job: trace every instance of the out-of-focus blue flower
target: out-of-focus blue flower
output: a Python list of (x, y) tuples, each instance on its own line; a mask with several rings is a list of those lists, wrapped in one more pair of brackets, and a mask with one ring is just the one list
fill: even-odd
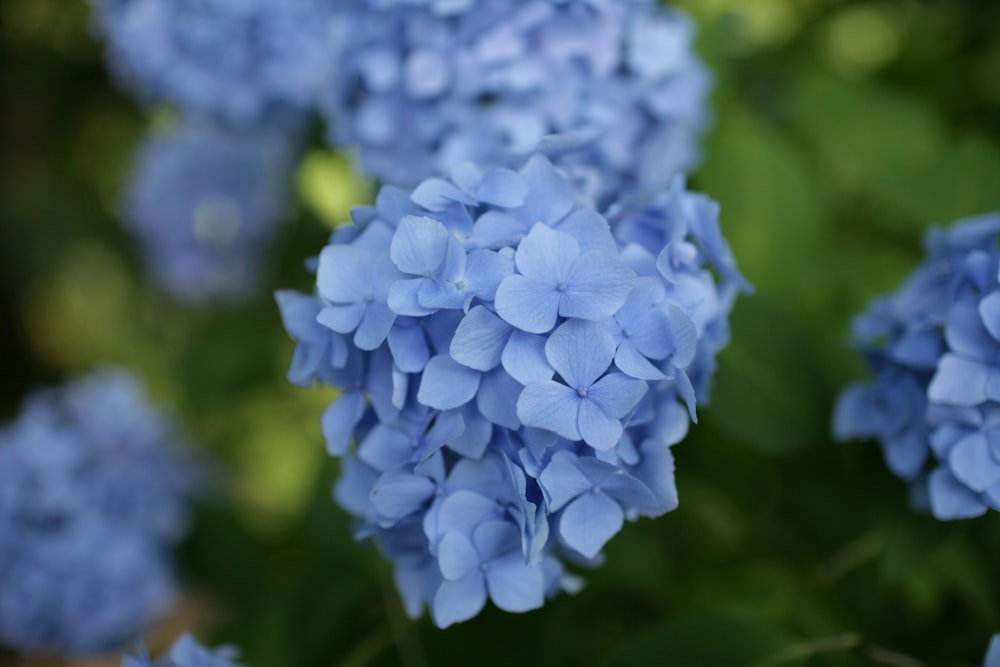
[(1000, 634), (996, 634), (991, 639), (983, 665), (983, 667), (1000, 667)]
[(59, 389), (41, 391), (28, 399), (19, 418), (0, 430), (0, 643), (25, 649), (79, 653), (103, 650), (131, 640), (163, 609), (174, 593), (169, 551), (183, 537), (187, 523), (187, 499), (193, 489), (190, 467), (171, 446), (178, 438), (174, 425), (149, 404), (135, 378), (123, 371), (107, 370), (84, 377)]
[(834, 415), (834, 433), (839, 439), (874, 436), (881, 442), (889, 468), (897, 475), (914, 483), (938, 519), (969, 518), (1000, 507), (1000, 365), (997, 360), (1000, 349), (1000, 292), (998, 286), (1000, 215), (992, 214), (958, 221), (950, 230), (932, 229), (926, 238), (927, 259), (894, 294), (879, 298), (854, 324), (854, 342), (867, 361), (876, 377), (870, 382), (851, 385), (840, 395)]
[[(692, 168), (699, 158), (698, 137), (708, 117), (706, 106), (711, 77), (692, 49), (694, 27), (687, 15), (649, 0), (530, 0), (513, 3), (506, 0), (353, 0), (341, 4), (336, 17), (339, 48), (333, 82), (321, 104), (332, 144), (357, 150), (364, 170), (387, 183), (409, 187), (433, 174), (446, 174), (468, 160), (484, 166), (514, 166), (542, 144), (552, 151), (577, 146), (562, 162), (576, 179), (596, 186), (588, 195), (602, 202), (616, 198), (624, 187), (654, 192), (665, 186), (676, 173)], [(570, 135), (553, 141), (552, 134)]]
[(91, 0), (99, 30), (107, 42), (109, 67), (123, 83), (147, 103), (168, 103), (191, 115), (208, 117), (238, 126), (256, 125), (275, 116), (298, 115), (310, 111), (320, 90), (327, 84), (331, 69), (335, 66), (329, 4), (321, 0), (246, 1), (216, 0)]
[(179, 300), (194, 302), (211, 299), (234, 300), (253, 294), (261, 282), (267, 247), (275, 235), (287, 203), (294, 149), (290, 138), (280, 131), (234, 132), (212, 124), (188, 123), (149, 136), (139, 151), (124, 200), (124, 214), (157, 283)]
[(373, 206), (353, 209), (353, 225), (340, 226), (319, 256), (316, 297), (281, 291), (277, 296), (287, 330), (298, 343), (289, 377), (296, 383), (320, 382), (344, 391), (321, 419), (329, 451), (344, 460), (334, 496), (358, 521), (357, 537), (371, 537), (396, 565), (396, 581), (408, 613), (417, 617), (425, 607), (442, 627), (474, 617), (489, 600), (508, 612), (534, 609), (559, 590), (575, 590), (579, 583), (566, 572), (562, 559), (591, 563), (626, 520), (663, 514), (677, 506), (671, 447), (685, 436), (697, 401), (706, 397), (715, 353), (725, 342), (728, 313), (737, 292), (747, 288), (717, 228), (717, 208), (708, 199), (687, 192), (681, 179), (652, 200), (622, 199), (608, 219), (583, 202), (570, 175), (539, 154), (518, 169), (460, 166), (451, 177), (426, 179), (409, 194), (387, 185)]
[(209, 649), (203, 646), (192, 636), (186, 633), (175, 641), (167, 655), (158, 661), (153, 661), (146, 650), (142, 647), (138, 648), (136, 654), (125, 656), (122, 663), (122, 667), (242, 667), (241, 663), (236, 662), (238, 651), (234, 646), (223, 646), (213, 649)]

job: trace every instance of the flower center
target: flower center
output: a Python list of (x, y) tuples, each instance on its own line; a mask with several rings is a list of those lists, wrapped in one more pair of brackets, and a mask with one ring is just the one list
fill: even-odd
[(557, 286), (558, 291), (563, 293), (567, 291), (567, 286), (565, 282), (559, 282)]
[(577, 393), (579, 397), (584, 398), (588, 397), (588, 388), (584, 387), (581, 387), (577, 389)]

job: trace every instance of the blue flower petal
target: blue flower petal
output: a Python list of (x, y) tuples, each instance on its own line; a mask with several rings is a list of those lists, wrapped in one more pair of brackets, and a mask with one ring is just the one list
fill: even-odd
[(1000, 341), (1000, 291), (993, 291), (982, 299), (979, 304), (979, 312), (983, 325), (995, 341)]
[(332, 305), (326, 306), (320, 310), (316, 317), (316, 321), (323, 326), (338, 333), (346, 334), (355, 331), (365, 315), (367, 307), (364, 302), (356, 302), (344, 305)]
[(610, 416), (620, 419), (635, 407), (648, 390), (648, 386), (644, 381), (629, 377), (621, 373), (610, 373), (593, 384), (588, 391), (588, 398)]
[(613, 315), (625, 302), (637, 279), (636, 274), (616, 256), (600, 251), (591, 251), (580, 256), (564, 277), (567, 288), (560, 304), (559, 314), (568, 317), (575, 317), (592, 320), (599, 320)]
[(512, 329), (510, 325), (483, 306), (476, 306), (470, 310), (457, 327), (449, 349), (451, 355), (458, 363), (483, 372), (494, 369), (499, 363)]
[(434, 597), (432, 608), (432, 615), (436, 626), (443, 629), (455, 623), (466, 621), (476, 616), (485, 605), (487, 597), (486, 584), (482, 573), (477, 569), (456, 581), (445, 581), (441, 583)]
[(354, 342), (359, 349), (369, 351), (376, 349), (384, 342), (396, 318), (396, 314), (389, 309), (384, 303), (370, 303), (366, 309), (363, 317), (355, 333)]
[(585, 493), (578, 497), (564, 509), (559, 521), (559, 533), (566, 544), (587, 558), (594, 558), (605, 545), (623, 526), (624, 514), (619, 504), (603, 493)]
[(393, 262), (400, 271), (419, 276), (432, 274), (444, 262), (449, 240), (452, 236), (445, 226), (433, 218), (410, 215), (402, 219), (393, 236), (390, 248), (390, 255)]
[(373, 258), (366, 253), (346, 245), (326, 246), (321, 252), (317, 277), (317, 287), (320, 295), (326, 300), (332, 303), (353, 303), (371, 291)]
[(953, 447), (948, 458), (948, 463), (951, 471), (958, 480), (969, 487), (972, 491), (982, 493), (1000, 480), (1000, 463), (992, 455), (988, 444), (983, 434), (975, 433), (967, 436), (957, 442)]
[(365, 407), (364, 393), (360, 391), (351, 391), (344, 393), (341, 397), (330, 404), (321, 416), (322, 431), (326, 444), (328, 453), (334, 456), (342, 456), (347, 454), (354, 429), (362, 417)]
[(420, 290), (428, 281), (422, 278), (396, 280), (391, 286), (388, 292), (387, 305), (395, 314), (403, 316), (422, 317), (433, 314), (436, 309), (423, 306), (420, 302), (419, 295)]
[(422, 371), (429, 359), (430, 354), (424, 329), (418, 325), (397, 325), (390, 329), (387, 337), (389, 348), (396, 366), (402, 371), (408, 373), (417, 373)]
[(523, 612), (539, 608), (544, 604), (546, 585), (544, 572), (542, 566), (527, 566), (519, 549), (490, 564), (486, 572), (486, 580), (490, 598), (499, 609), (510, 612)]
[(586, 443), (595, 449), (605, 451), (612, 449), (620, 440), (624, 429), (619, 419), (610, 416), (598, 405), (587, 399), (580, 401), (578, 417), (578, 428), (582, 438)]
[(528, 333), (518, 330), (513, 330), (501, 356), (501, 361), (504, 368), (510, 375), (523, 385), (550, 380), (554, 373), (545, 356), (545, 345), (546, 339), (542, 336)]
[(522, 391), (517, 403), (517, 413), (523, 425), (547, 429), (569, 440), (576, 441), (582, 439), (577, 424), (580, 402), (580, 398), (575, 390), (553, 381), (548, 381), (529, 385)]
[(501, 282), (496, 292), (495, 307), (499, 315), (510, 324), (526, 332), (540, 334), (550, 331), (557, 322), (560, 294), (554, 285), (547, 285), (522, 275), (511, 275)]
[(559, 451), (554, 454), (550, 462), (544, 469), (539, 477), (539, 482), (546, 500), (548, 513), (555, 513), (568, 503), (579, 495), (590, 491), (594, 485), (581, 469), (576, 455), (568, 451)]
[(610, 367), (615, 351), (614, 339), (605, 327), (598, 323), (579, 320), (569, 320), (552, 333), (546, 342), (545, 349), (546, 357), (553, 368), (573, 390), (587, 388)]
[(421, 510), (424, 503), (433, 496), (436, 487), (433, 481), (421, 475), (417, 475), (405, 468), (396, 468), (388, 471), (378, 478), (370, 492), (370, 501), (380, 516), (396, 521)]
[(438, 545), (437, 550), (439, 567), (442, 575), (446, 581), (455, 581), (463, 578), (471, 571), (478, 569), (480, 562), (480, 557), (471, 540), (465, 535), (455, 532), (451, 532), (444, 535)]
[(475, 203), (451, 182), (438, 178), (431, 178), (423, 181), (415, 187), (410, 198), (413, 202), (430, 211), (443, 211), (457, 201), (467, 204)]
[(498, 368), (482, 376), (477, 401), (477, 405), (479, 412), (493, 423), (513, 431), (519, 429), (521, 425), (517, 415), (517, 399), (524, 388), (502, 368)]
[(522, 205), (529, 190), (528, 185), (521, 176), (509, 169), (501, 168), (488, 170), (485, 174), (476, 191), (477, 199), (481, 202), (507, 208), (515, 208)]
[(515, 254), (515, 262), (518, 270), (524, 275), (545, 283), (550, 283), (554, 287), (561, 282), (566, 282), (572, 266), (580, 255), (579, 245), (572, 236), (555, 230), (541, 223), (536, 223), (518, 245)]
[(986, 400), (987, 396), (986, 388), (989, 377), (989, 367), (951, 354), (945, 354), (940, 360), (937, 370), (928, 387), (928, 398), (932, 401), (943, 403), (947, 405), (966, 406), (976, 405)]
[(458, 407), (470, 401), (479, 389), (481, 373), (463, 366), (446, 354), (439, 354), (429, 360), (423, 372), (417, 396), (419, 402), (435, 409), (446, 410)]
[(932, 472), (929, 479), (929, 491), (932, 514), (938, 519), (945, 520), (972, 518), (984, 514), (988, 509), (979, 495), (974, 493), (957, 479), (945, 467), (940, 467)]

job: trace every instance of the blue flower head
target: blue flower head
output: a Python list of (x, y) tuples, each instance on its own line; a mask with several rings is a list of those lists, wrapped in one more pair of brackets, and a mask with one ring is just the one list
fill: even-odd
[(174, 587), (168, 552), (186, 534), (187, 500), (193, 489), (190, 467), (170, 445), (178, 439), (173, 425), (151, 406), (134, 378), (124, 371), (104, 370), (57, 389), (37, 393), (28, 399), (19, 418), (0, 430), (0, 643), (30, 650), (81, 653), (104, 650), (133, 639), (170, 601)]
[(188, 123), (151, 135), (140, 148), (124, 199), (124, 214), (157, 283), (177, 299), (194, 303), (210, 299), (237, 300), (252, 295), (259, 285), (267, 247), (275, 235), (287, 201), (294, 150), (290, 138), (280, 131), (235, 132), (210, 123)]
[(242, 667), (241, 663), (235, 662), (239, 652), (235, 647), (226, 645), (213, 649), (209, 649), (203, 646), (190, 634), (184, 634), (174, 642), (168, 653), (160, 660), (154, 662), (143, 647), (138, 648), (135, 655), (124, 656), (122, 667)]
[(229, 0), (91, 0), (99, 33), (106, 39), (109, 66), (121, 82), (148, 103), (167, 103), (191, 115), (210, 118), (238, 126), (252, 126), (274, 117), (299, 116), (310, 110), (334, 66), (329, 3), (319, 0), (255, 0), (236, 2)]
[(358, 520), (357, 537), (371, 537), (396, 565), (396, 581), (408, 613), (417, 617), (426, 606), (441, 628), (474, 617), (488, 601), (509, 612), (535, 609), (558, 590), (575, 590), (579, 583), (565, 570), (564, 561), (596, 563), (605, 544), (630, 519), (659, 516), (677, 506), (671, 447), (684, 437), (699, 398), (695, 382), (706, 392), (711, 360), (724, 342), (726, 320), (736, 292), (746, 287), (717, 228), (717, 207), (676, 180), (661, 197), (642, 202), (631, 198), (618, 203), (607, 218), (588, 205), (561, 164), (536, 153), (517, 169), (461, 166), (448, 178), (430, 178), (407, 192), (386, 185), (373, 206), (353, 209), (353, 224), (339, 228), (319, 257), (315, 296), (280, 291), (277, 296), (287, 330), (297, 342), (289, 379), (299, 384), (324, 383), (343, 390), (321, 419), (329, 451), (344, 460), (334, 498)]
[(926, 237), (927, 259), (895, 293), (879, 298), (854, 324), (854, 342), (874, 373), (874, 380), (849, 386), (839, 397), (834, 416), (834, 433), (839, 439), (876, 437), (881, 443), (888, 466), (896, 475), (913, 483), (917, 497), (927, 497), (932, 513), (939, 519), (969, 518), (1000, 507), (1000, 366), (997, 361), (1000, 350), (1000, 248), (1000, 215), (992, 214), (958, 221), (948, 230), (933, 228)]
[[(357, 150), (363, 169), (386, 183), (409, 187), (433, 174), (446, 174), (469, 160), (485, 166), (515, 166), (542, 144), (555, 151), (569, 145), (584, 145), (561, 161), (574, 178), (597, 186), (588, 195), (601, 201), (615, 198), (623, 186), (654, 192), (665, 186), (674, 174), (693, 167), (699, 157), (698, 137), (707, 120), (706, 104), (711, 77), (692, 49), (694, 26), (684, 13), (647, 0), (531, 0), (513, 3), (506, 0), (354, 0), (344, 3), (336, 14), (339, 38), (338, 66), (321, 104), (333, 145)], [(552, 134), (570, 135), (553, 141)]]

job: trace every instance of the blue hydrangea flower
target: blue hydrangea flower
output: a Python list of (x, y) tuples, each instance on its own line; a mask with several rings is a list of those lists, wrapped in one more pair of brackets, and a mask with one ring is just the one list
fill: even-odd
[(931, 229), (925, 240), (927, 259), (894, 294), (879, 298), (854, 324), (854, 342), (875, 374), (873, 381), (851, 385), (840, 395), (834, 417), (833, 431), (839, 439), (875, 437), (881, 442), (888, 466), (898, 476), (913, 483), (917, 498), (925, 497), (937, 519), (969, 518), (1000, 507), (1000, 366), (996, 362), (1000, 348), (1000, 292), (998, 286), (1000, 215), (991, 214), (959, 221), (949, 230)]
[(488, 601), (509, 612), (539, 608), (548, 596), (580, 586), (563, 563), (596, 563), (603, 547), (627, 520), (661, 515), (677, 506), (671, 447), (684, 437), (698, 401), (706, 398), (715, 354), (725, 342), (727, 317), (737, 292), (747, 289), (718, 230), (716, 206), (702, 196), (688, 193), (680, 178), (656, 198), (621, 200), (607, 218), (589, 206), (568, 171), (535, 154), (518, 169), (462, 166), (451, 177), (427, 179), (408, 193), (387, 185), (372, 207), (357, 207), (319, 255), (315, 297), (280, 291), (277, 296), (286, 328), (297, 343), (289, 378), (298, 383), (320, 382), (343, 390), (321, 419), (329, 451), (344, 462), (333, 496), (358, 521), (357, 537), (372, 538), (396, 565), (396, 582), (408, 613), (417, 617), (425, 607), (441, 628), (474, 617)]
[(983, 667), (1000, 667), (1000, 634), (996, 634), (992, 638), (988, 648)]
[(37, 393), (28, 399), (19, 418), (0, 430), (0, 643), (25, 649), (77, 653), (105, 650), (133, 639), (172, 599), (174, 585), (168, 552), (185, 534), (187, 523), (187, 499), (192, 490), (191, 467), (169, 446), (178, 439), (174, 425), (149, 404), (135, 378), (123, 371), (106, 370), (82, 378), (63, 387)]
[(140, 148), (124, 199), (124, 214), (157, 283), (177, 299), (194, 303), (210, 299), (235, 300), (250, 296), (260, 284), (267, 247), (275, 235), (287, 202), (294, 151), (290, 138), (280, 131), (233, 132), (212, 124), (188, 123), (151, 135)]
[(213, 649), (209, 649), (203, 646), (192, 636), (186, 633), (174, 642), (167, 655), (158, 661), (153, 661), (146, 650), (140, 646), (135, 655), (128, 655), (123, 658), (122, 667), (242, 667), (241, 663), (236, 662), (239, 651), (234, 647), (226, 645)]
[[(447, 174), (468, 160), (484, 166), (515, 166), (542, 144), (555, 152), (569, 146), (586, 145), (562, 160), (575, 179), (596, 186), (587, 194), (601, 201), (615, 198), (624, 186), (655, 192), (664, 187), (676, 173), (692, 168), (699, 158), (698, 137), (706, 122), (710, 77), (691, 47), (695, 27), (685, 14), (648, 0), (531, 0), (514, 3), (504, 0), (351, 0), (338, 9), (338, 66), (321, 104), (333, 145), (357, 150), (363, 169), (386, 183), (410, 187), (432, 175)], [(553, 141), (553, 133), (569, 135)]]
[(107, 42), (109, 67), (121, 82), (148, 103), (168, 103), (192, 115), (215, 119), (239, 126), (257, 125), (276, 116), (297, 116), (311, 110), (334, 65), (329, 3), (318, 0), (284, 0), (278, 3), (262, 0), (236, 2), (222, 0), (91, 0), (99, 32)]

